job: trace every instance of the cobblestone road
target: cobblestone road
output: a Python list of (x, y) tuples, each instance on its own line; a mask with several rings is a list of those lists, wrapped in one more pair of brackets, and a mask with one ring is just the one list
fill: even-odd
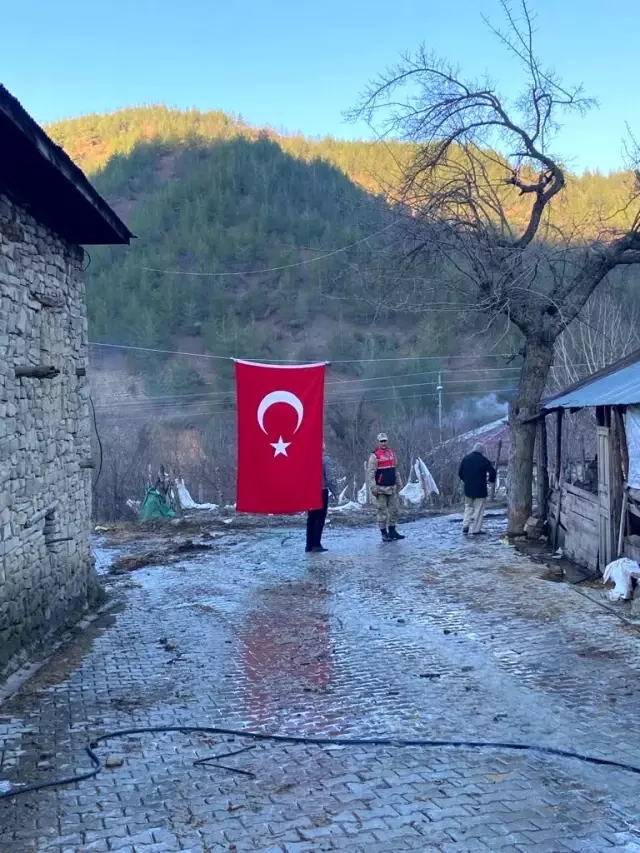
[[(464, 539), (449, 519), (428, 519), (403, 527), (407, 541), (382, 546), (374, 529), (328, 531), (326, 555), (304, 555), (302, 531), (283, 530), (225, 536), (218, 553), (177, 565), (140, 570), (116, 587), (124, 603), (114, 615), (103, 617), (65, 649), (0, 710), (0, 780), (45, 780), (88, 768), (84, 746), (93, 734), (138, 725), (219, 725), (306, 735), (424, 737), (537, 743), (640, 764), (639, 636), (616, 616), (566, 586), (539, 579), (540, 568), (502, 544), (496, 530), (482, 541)], [(231, 766), (255, 773), (255, 778), (192, 762), (247, 745), (238, 739), (176, 733), (119, 738), (100, 747), (101, 757), (118, 756), (125, 763), (79, 785), (0, 802), (2, 853), (162, 853), (224, 851), (275, 853), (417, 851), (640, 852), (640, 777), (567, 759), (498, 750), (297, 746), (265, 743), (225, 761)]]

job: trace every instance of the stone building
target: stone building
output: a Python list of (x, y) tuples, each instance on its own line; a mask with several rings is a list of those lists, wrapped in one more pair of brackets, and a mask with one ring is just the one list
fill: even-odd
[(87, 364), (88, 346), (86, 309), (82, 273), (85, 255), (81, 245), (128, 243), (132, 235), (83, 174), (32, 119), (4, 87), (0, 88), (0, 681), (18, 667), (33, 646), (45, 643), (54, 631), (86, 609), (96, 586), (90, 544), (91, 485), (92, 469)]

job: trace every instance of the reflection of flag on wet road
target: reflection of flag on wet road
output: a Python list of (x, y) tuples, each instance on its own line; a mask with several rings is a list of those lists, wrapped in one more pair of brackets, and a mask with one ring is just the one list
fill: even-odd
[(236, 381), (238, 424), (238, 447), (237, 510), (242, 512), (286, 514), (322, 507), (322, 450), (325, 365), (279, 366), (236, 361)]
[(242, 634), (243, 648), (245, 722), (252, 726), (262, 726), (277, 719), (286, 727), (290, 722), (309, 735), (333, 735), (341, 732), (345, 712), (330, 691), (333, 679), (332, 643), (328, 612), (328, 590), (320, 583), (292, 581), (255, 594), (254, 607), (249, 611)]

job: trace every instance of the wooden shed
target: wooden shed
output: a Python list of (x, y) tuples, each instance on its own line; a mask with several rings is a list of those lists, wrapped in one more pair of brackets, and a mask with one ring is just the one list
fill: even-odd
[[(548, 476), (539, 478), (538, 502), (541, 515), (548, 517), (552, 545), (562, 548), (569, 558), (589, 569), (603, 571), (605, 566), (618, 556), (626, 555), (640, 562), (640, 349), (614, 364), (578, 382), (544, 402), (539, 423), (537, 450), (538, 470), (545, 470)], [(567, 482), (564, 474), (563, 441), (565, 414), (585, 409), (593, 410), (595, 417), (597, 474), (592, 491)], [(550, 467), (547, 458), (547, 419), (555, 417), (554, 458)]]

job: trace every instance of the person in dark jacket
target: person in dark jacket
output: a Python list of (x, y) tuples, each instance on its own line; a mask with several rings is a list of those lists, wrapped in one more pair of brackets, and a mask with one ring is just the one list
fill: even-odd
[(338, 488), (333, 475), (331, 461), (328, 455), (324, 453), (325, 447), (323, 442), (323, 475), (322, 508), (308, 511), (306, 534), (306, 546), (305, 551), (317, 553), (327, 551), (321, 544), (321, 540), (328, 508), (329, 492), (337, 499), (338, 495)]
[(482, 524), (488, 492), (487, 487), (487, 482), (494, 483), (496, 479), (496, 471), (494, 467), (484, 454), (483, 444), (477, 443), (471, 452), (462, 459), (458, 474), (464, 485), (465, 505), (462, 532), (466, 534), (471, 530), (473, 535), (483, 534)]

